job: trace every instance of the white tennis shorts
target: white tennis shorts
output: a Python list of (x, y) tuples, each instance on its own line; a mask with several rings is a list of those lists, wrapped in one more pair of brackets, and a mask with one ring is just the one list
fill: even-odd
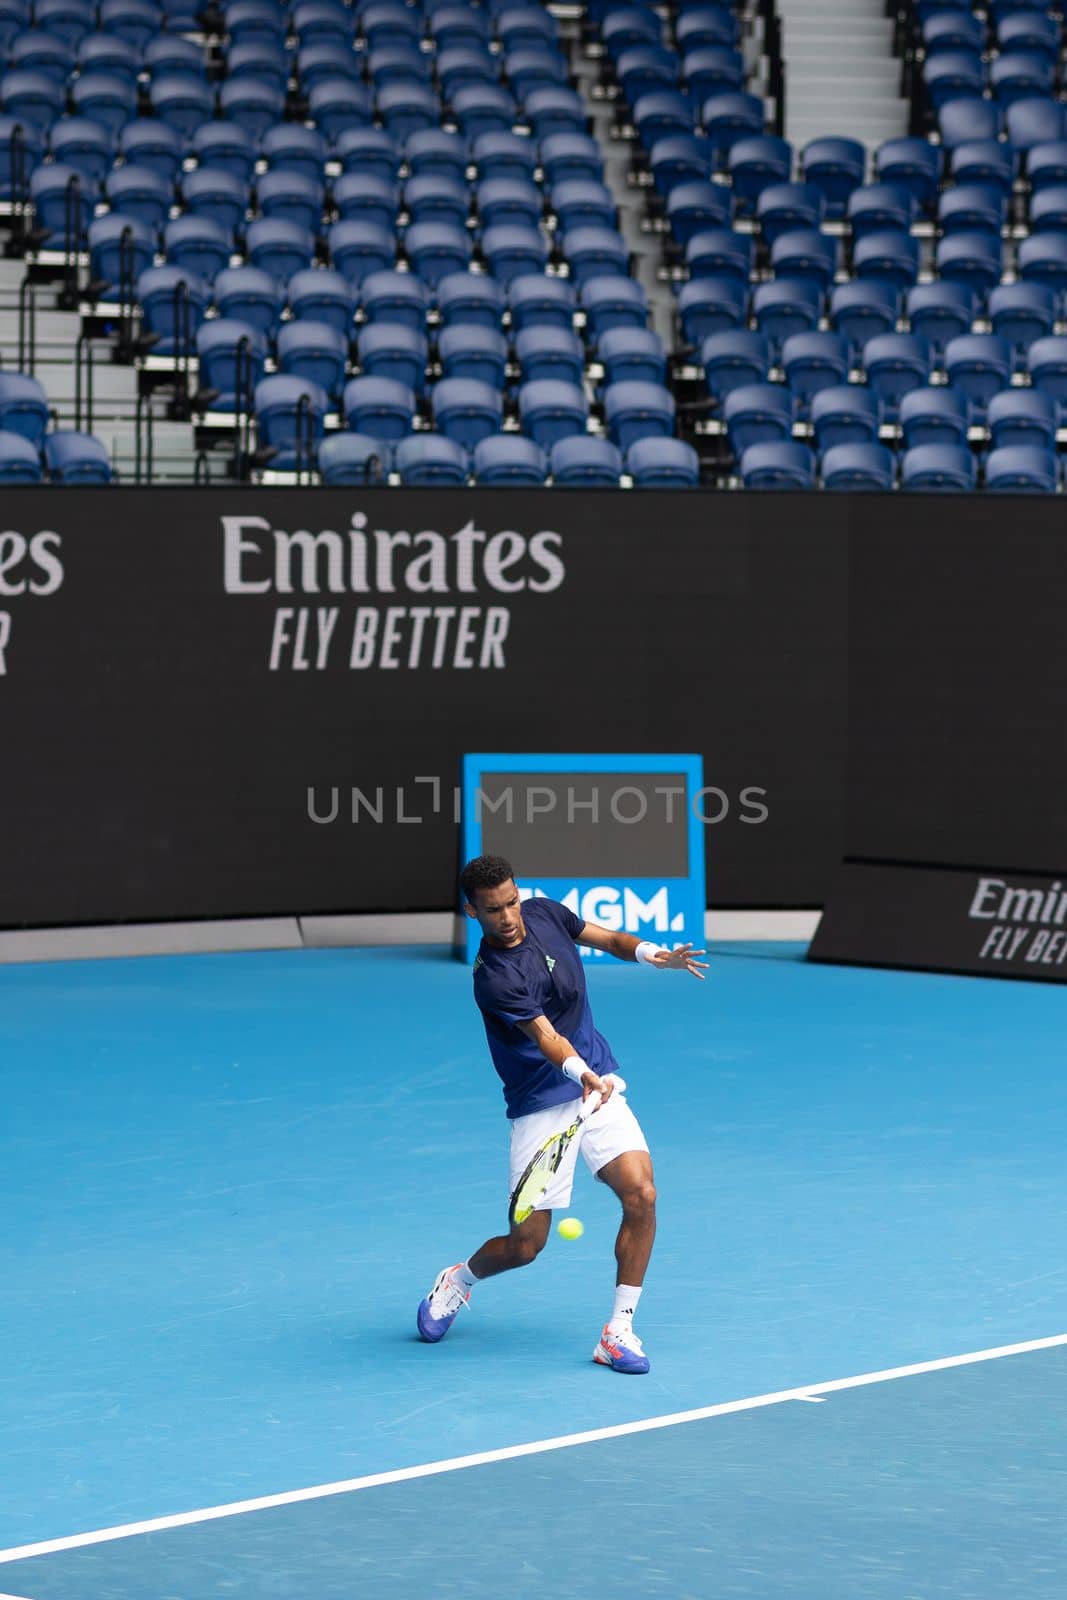
[[(537, 1210), (551, 1210), (569, 1205), (579, 1148), (589, 1169), (594, 1175), (617, 1156), (630, 1151), (648, 1151), (648, 1146), (638, 1121), (621, 1092), (615, 1091), (606, 1103), (593, 1114), (569, 1143), (563, 1160)], [(578, 1107), (578, 1099), (568, 1101), (512, 1121), (509, 1166), (509, 1203), (532, 1157), (545, 1140), (569, 1126)]]

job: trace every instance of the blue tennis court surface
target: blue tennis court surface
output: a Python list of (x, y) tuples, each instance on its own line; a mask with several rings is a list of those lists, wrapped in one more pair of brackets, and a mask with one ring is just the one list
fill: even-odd
[[(463, 968), (432, 948), (230, 955), (0, 969), (2, 1273), (0, 1550), (361, 1477), (1059, 1334), (1066, 1330), (1064, 996), (1052, 987), (804, 965), (799, 946), (717, 947), (708, 983), (600, 962), (590, 972), (595, 1014), (614, 1045), (654, 1153), (661, 1230), (637, 1324), (654, 1365), (647, 1378), (620, 1378), (588, 1360), (611, 1301), (616, 1201), (582, 1173), (571, 1208), (587, 1225), (580, 1242), (554, 1240), (533, 1267), (483, 1285), (440, 1347), (414, 1339), (414, 1308), (437, 1271), (504, 1226), (506, 1123)], [(216, 1597), (493, 1596), (561, 1586), (570, 1594), (987, 1600), (1064, 1594), (1067, 1355), (1052, 1348), (759, 1408), (0, 1564), (0, 1589), (34, 1600), (209, 1600)]]

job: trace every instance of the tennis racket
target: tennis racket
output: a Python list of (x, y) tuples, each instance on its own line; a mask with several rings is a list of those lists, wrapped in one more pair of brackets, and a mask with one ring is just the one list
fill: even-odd
[[(512, 1197), (510, 1209), (510, 1222), (514, 1225), (523, 1223), (538, 1207), (562, 1162), (571, 1141), (600, 1105), (602, 1096), (599, 1091), (595, 1091), (582, 1101), (570, 1125), (546, 1140), (535, 1153), (525, 1170)], [(611, 1075), (616, 1091), (624, 1091), (626, 1087), (624, 1080), (616, 1074)]]

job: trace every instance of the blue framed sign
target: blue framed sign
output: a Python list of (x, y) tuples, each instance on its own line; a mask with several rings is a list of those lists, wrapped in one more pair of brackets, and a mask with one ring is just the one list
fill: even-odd
[[(580, 918), (665, 944), (704, 943), (703, 765), (700, 755), (465, 754), (462, 777), (462, 860), (485, 854), (501, 855), (513, 863), (521, 898), (544, 896), (563, 902)], [(482, 934), (477, 921), (462, 914), (457, 954), (473, 963)], [(582, 948), (584, 957), (600, 955)]]

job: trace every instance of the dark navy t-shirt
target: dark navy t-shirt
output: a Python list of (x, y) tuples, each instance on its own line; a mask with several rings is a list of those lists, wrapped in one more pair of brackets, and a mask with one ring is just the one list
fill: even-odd
[(583, 962), (574, 944), (585, 924), (562, 904), (546, 898), (530, 898), (521, 905), (527, 935), (519, 945), (506, 949), (492, 946), (483, 938), (474, 967), (474, 999), (481, 1010), (493, 1063), (503, 1084), (508, 1118), (517, 1118), (576, 1098), (582, 1090), (544, 1057), (539, 1047), (516, 1025), (543, 1014), (595, 1072), (602, 1075), (619, 1069), (609, 1045), (594, 1025), (588, 1000)]

